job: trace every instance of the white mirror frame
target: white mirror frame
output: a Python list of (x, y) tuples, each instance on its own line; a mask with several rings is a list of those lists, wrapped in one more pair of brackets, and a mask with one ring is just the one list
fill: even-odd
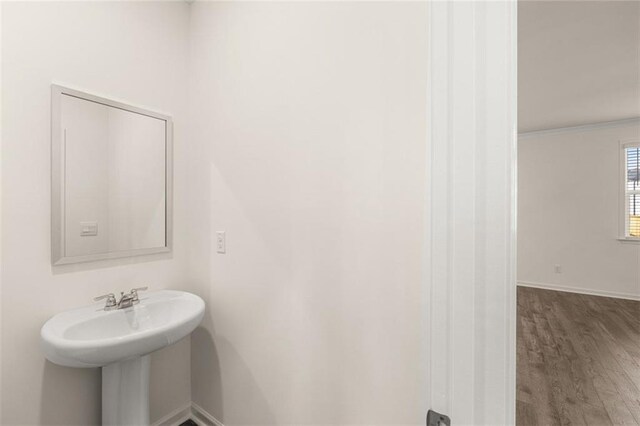
[[(52, 103), (51, 129), (52, 133), (51, 170), (52, 185), (51, 190), (51, 199), (52, 265), (59, 265), (153, 254), (171, 252), (173, 241), (172, 225), (173, 221), (173, 125), (171, 116), (116, 101), (52, 83), (51, 87)], [(64, 156), (61, 123), (61, 103), (63, 94), (93, 102), (159, 119), (165, 121), (165, 188), (166, 192), (165, 217), (165, 247), (158, 247), (126, 250), (78, 256), (65, 256), (65, 221)]]

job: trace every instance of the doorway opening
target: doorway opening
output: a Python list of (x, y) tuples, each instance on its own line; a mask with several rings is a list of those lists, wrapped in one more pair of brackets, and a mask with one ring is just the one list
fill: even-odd
[(549, 2), (521, 2), (518, 13), (518, 124), (518, 247), (516, 424), (521, 425), (586, 424), (610, 425), (625, 424), (640, 425), (640, 27), (640, 2), (569, 1)]

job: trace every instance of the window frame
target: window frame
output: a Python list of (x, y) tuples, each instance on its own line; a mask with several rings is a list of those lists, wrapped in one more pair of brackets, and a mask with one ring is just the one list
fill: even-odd
[(628, 228), (628, 217), (627, 194), (630, 192), (634, 192), (640, 195), (640, 190), (632, 191), (627, 191), (627, 158), (626, 149), (631, 148), (640, 148), (640, 139), (619, 140), (620, 173), (619, 186), (619, 235), (618, 240), (622, 242), (640, 244), (640, 237), (634, 237), (629, 235)]

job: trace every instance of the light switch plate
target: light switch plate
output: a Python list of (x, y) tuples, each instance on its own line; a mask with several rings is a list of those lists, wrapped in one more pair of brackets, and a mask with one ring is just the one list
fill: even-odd
[(217, 253), (223, 254), (226, 253), (226, 235), (225, 231), (217, 231), (216, 234), (216, 249)]
[(94, 221), (90, 221), (92, 222), (80, 222), (81, 232), (80, 231), (80, 236), (97, 236), (98, 234), (98, 222)]

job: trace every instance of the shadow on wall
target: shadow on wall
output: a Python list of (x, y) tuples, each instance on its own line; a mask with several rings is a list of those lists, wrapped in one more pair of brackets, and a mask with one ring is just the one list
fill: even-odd
[[(203, 327), (198, 327), (193, 333), (191, 338), (192, 346), (192, 369), (197, 368), (197, 373), (192, 372), (193, 387), (198, 390), (198, 395), (193, 395), (195, 403), (199, 405), (223, 424), (277, 424), (276, 419), (263, 393), (248, 366), (229, 341), (219, 336), (214, 339), (209, 331)], [(227, 381), (223, 387), (222, 367)]]
[[(73, 368), (59, 366), (45, 360), (43, 372), (40, 414), (40, 424), (47, 425), (80, 425), (85, 426), (101, 424), (101, 370), (97, 368)], [(94, 419), (90, 424), (86, 423), (89, 418)], [(73, 412), (69, 412), (68, 407), (74, 407)]]
[[(219, 357), (212, 337), (206, 329), (200, 326), (193, 331), (191, 337), (192, 388), (198, 389), (198, 393), (201, 398), (196, 398), (195, 394), (192, 396), (195, 402), (221, 422), (225, 422), (223, 403), (223, 396), (222, 381)], [(197, 367), (197, 374), (193, 371)]]

